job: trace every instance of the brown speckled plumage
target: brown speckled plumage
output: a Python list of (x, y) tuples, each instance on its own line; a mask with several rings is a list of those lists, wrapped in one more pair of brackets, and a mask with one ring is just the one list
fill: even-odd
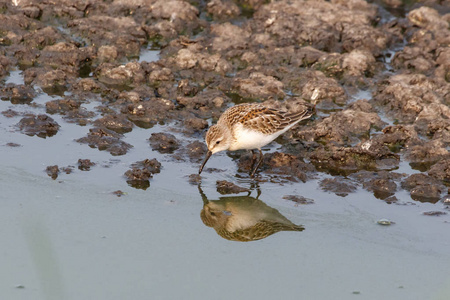
[(305, 227), (292, 224), (293, 225), (288, 225), (277, 223), (265, 221), (261, 221), (252, 227), (243, 230), (239, 230), (232, 232), (230, 232), (223, 228), (217, 229), (216, 228), (216, 232), (222, 237), (228, 240), (238, 241), (245, 242), (258, 240), (263, 239), (275, 233), (282, 231), (303, 231)]
[(222, 124), (231, 130), (236, 123), (241, 123), (247, 128), (262, 132), (269, 135), (282, 130), (287, 126), (301, 119), (305, 119), (311, 112), (310, 110), (306, 109), (299, 112), (292, 113), (269, 108), (261, 104), (241, 104), (230, 108), (220, 117), (218, 124)]
[(219, 119), (216, 125), (211, 126), (207, 132), (205, 140), (209, 150), (204, 161), (199, 169), (199, 174), (202, 172), (203, 168), (211, 155), (217, 152), (228, 150), (233, 151), (243, 149), (252, 150), (254, 159), (256, 162), (255, 149), (259, 150), (259, 159), (249, 176), (253, 177), (255, 173), (262, 161), (262, 155), (261, 148), (271, 142), (287, 130), (302, 120), (311, 117), (313, 111), (310, 107), (297, 112), (287, 112), (268, 107), (262, 104), (240, 104), (226, 110)]

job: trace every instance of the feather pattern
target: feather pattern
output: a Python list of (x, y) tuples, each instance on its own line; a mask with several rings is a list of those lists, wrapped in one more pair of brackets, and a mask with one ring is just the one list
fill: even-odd
[(254, 148), (259, 150), (260, 157), (250, 176), (253, 177), (262, 160), (262, 156), (261, 147), (265, 146), (299, 122), (312, 116), (313, 110), (309, 108), (296, 112), (287, 112), (268, 107), (262, 104), (240, 104), (226, 110), (219, 119), (216, 125), (211, 126), (207, 133), (205, 138), (208, 148), (208, 152), (206, 157), (199, 170), (199, 174), (211, 155), (218, 152), (226, 150), (233, 151), (243, 149), (253, 150)]
[(299, 112), (292, 113), (269, 108), (261, 104), (240, 104), (228, 109), (221, 117), (218, 122), (218, 124), (222, 124), (228, 127), (232, 130), (237, 123), (241, 123), (245, 128), (254, 130), (265, 134), (270, 135), (283, 130), (288, 126), (307, 118), (311, 116), (311, 110), (306, 109)]

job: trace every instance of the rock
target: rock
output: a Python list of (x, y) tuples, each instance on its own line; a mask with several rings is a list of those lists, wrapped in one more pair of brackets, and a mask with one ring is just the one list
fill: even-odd
[(172, 153), (179, 148), (180, 144), (180, 143), (176, 138), (174, 135), (167, 133), (152, 133), (150, 139), (149, 137), (150, 144), (153, 150), (156, 150), (161, 153)]
[(208, 122), (205, 120), (200, 118), (192, 117), (184, 120), (184, 130), (187, 131), (200, 132), (208, 127)]
[(336, 147), (331, 144), (326, 148), (322, 147), (317, 148), (310, 154), (309, 158), (318, 170), (324, 170), (333, 174), (343, 174), (345, 175), (362, 169), (365, 170), (378, 170), (389, 169), (398, 166), (400, 160), (398, 155), (390, 152), (386, 147), (380, 148), (372, 148), (371, 144), (366, 145), (365, 143), (358, 147), (346, 148)]
[(379, 171), (377, 172), (362, 170), (358, 172), (350, 175), (351, 178), (361, 183), (366, 190), (373, 192), (375, 197), (383, 200), (388, 203), (392, 203), (398, 200), (394, 195), (397, 189), (396, 181), (400, 181), (407, 174), (402, 174), (390, 171)]
[(51, 26), (48, 26), (43, 28), (26, 33), (23, 37), (23, 42), (27, 47), (32, 48), (36, 48), (41, 49), (48, 45), (52, 45), (56, 43), (56, 41), (62, 40), (64, 39), (60, 32)]
[[(316, 171), (312, 165), (304, 163), (301, 159), (291, 154), (287, 154), (278, 152), (266, 154), (265, 153), (262, 168), (266, 174), (275, 174), (284, 176), (288, 179), (295, 182), (299, 180), (305, 182), (308, 178), (307, 173)], [(240, 169), (244, 168), (250, 172), (251, 155), (247, 156), (243, 156), (239, 162), (239, 167)], [(244, 164), (245, 160), (248, 163)]]
[(374, 74), (374, 69), (375, 59), (371, 52), (364, 50), (357, 49), (350, 52), (343, 60), (343, 67), (346, 73), (352, 76), (364, 76), (365, 73)]
[(170, 101), (165, 99), (159, 98), (153, 98), (148, 101), (128, 104), (123, 106), (121, 109), (121, 113), (126, 114), (129, 120), (133, 122), (136, 126), (144, 128), (149, 128), (159, 122), (163, 122), (167, 121), (171, 119), (171, 114), (175, 108), (174, 104)]
[(204, 158), (207, 151), (207, 147), (206, 147), (205, 143), (199, 141), (195, 141), (186, 145), (186, 148), (187, 154), (191, 161), (197, 163), (201, 162)]
[(396, 183), (391, 180), (382, 178), (380, 179), (373, 179), (369, 181), (364, 183), (363, 186), (366, 189), (373, 192), (375, 197), (381, 199), (385, 200), (385, 199), (394, 195), (397, 188), (397, 187)]
[(38, 6), (34, 6), (30, 5), (32, 6), (27, 6), (22, 8), (22, 11), (27, 17), (35, 19), (38, 19), (42, 12), (40, 8)]
[(186, 2), (178, 0), (158, 0), (151, 5), (151, 9), (152, 15), (160, 18), (167, 19), (178, 19), (189, 21), (197, 19), (199, 12), (197, 8)]
[(126, 195), (126, 193), (120, 190), (118, 190), (113, 192), (112, 193), (112, 194), (118, 196), (116, 197), (120, 197)]
[(423, 51), (422, 47), (406, 47), (400, 51), (396, 53), (391, 64), (395, 67), (399, 69), (411, 69), (416, 72), (425, 74), (430, 71), (434, 67), (433, 56), (428, 53)]
[(237, 78), (234, 80), (233, 87), (238, 90), (241, 96), (247, 98), (262, 98), (277, 97), (282, 98), (286, 95), (283, 90), (283, 83), (278, 80), (272, 76), (267, 76), (259, 72), (255, 72), (250, 74), (248, 78), (243, 79)]
[(177, 102), (181, 105), (185, 106), (187, 110), (191, 111), (196, 114), (200, 117), (205, 118), (215, 116), (220, 116), (224, 109), (221, 108), (226, 104), (230, 102), (228, 98), (220, 91), (204, 90), (193, 97), (177, 97)]
[(104, 87), (105, 86), (101, 84), (97, 81), (91, 78), (81, 78), (71, 87), (75, 90), (80, 90), (84, 92), (90, 92), (97, 93), (101, 91)]
[(105, 128), (91, 128), (87, 136), (76, 140), (77, 142), (87, 144), (92, 148), (97, 148), (102, 151), (102, 150), (106, 150), (112, 155), (117, 156), (126, 154), (128, 150), (133, 146), (129, 144), (120, 140), (124, 135), (117, 133)]
[(232, 18), (237, 17), (241, 12), (239, 8), (236, 4), (231, 1), (223, 0), (213, 0), (209, 2), (208, 2), (206, 6), (206, 11), (207, 9), (208, 14), (212, 15), (213, 18), (219, 20), (224, 20)]
[(149, 181), (155, 173), (159, 173), (161, 168), (161, 164), (155, 159), (150, 160), (146, 158), (146, 160), (137, 162), (131, 165), (131, 169), (125, 172), (124, 176), (127, 178), (127, 183), (134, 188), (146, 190), (150, 185)]
[(50, 117), (44, 114), (34, 115), (23, 117), (17, 125), (22, 132), (30, 136), (34, 136), (35, 135), (42, 138), (50, 137), (55, 135), (58, 131), (60, 127), (59, 124)]
[(61, 99), (57, 100), (54, 100), (46, 102), (46, 112), (52, 114), (58, 113), (62, 114), (66, 114), (69, 111), (77, 110), (79, 109), (81, 104), (77, 101), (72, 99)]
[(66, 42), (59, 42), (55, 44), (47, 46), (41, 51), (38, 61), (41, 65), (57, 69), (62, 67), (60, 66), (66, 66), (70, 68), (73, 67), (76, 71), (80, 67), (82, 62), (87, 59), (90, 59), (93, 55), (92, 51), (90, 52), (81, 52), (75, 44)]
[(417, 201), (424, 202), (429, 202), (436, 203), (440, 198), (443, 188), (441, 183), (435, 179), (427, 175), (420, 173), (411, 175), (402, 182), (401, 186), (405, 189), (410, 191), (411, 198)]
[(104, 83), (108, 85), (127, 86), (135, 86), (141, 84), (145, 82), (145, 74), (142, 68), (138, 62), (130, 62), (125, 65), (116, 66), (110, 63), (103, 63), (96, 69), (94, 73), (100, 82)]
[(365, 100), (358, 100), (345, 110), (335, 113), (315, 124), (314, 126), (300, 132), (299, 133), (300, 138), (309, 140), (313, 139), (317, 141), (323, 141), (327, 143), (331, 141), (338, 145), (353, 145), (363, 140), (367, 139), (373, 129), (381, 129), (387, 124), (380, 119), (380, 118), (369, 103)]
[(398, 198), (395, 196), (390, 196), (388, 197), (381, 200), (383, 200), (388, 204), (396, 203), (398, 202)]
[(171, 69), (164, 67), (163, 68), (157, 69), (156, 68), (150, 71), (152, 72), (149, 73), (148, 80), (151, 84), (152, 83), (160, 81), (172, 81), (174, 80), (174, 76)]
[(450, 111), (443, 103), (445, 95), (450, 92), (450, 88), (448, 85), (432, 79), (420, 74), (400, 74), (391, 76), (389, 79), (378, 86), (378, 90), (374, 98), (374, 102), (384, 110), (388, 116), (399, 120), (405, 124), (410, 124), (414, 122), (426, 106), (435, 105), (435, 109), (439, 108), (444, 113), (449, 115)]
[(230, 182), (223, 180), (222, 181), (218, 181), (216, 182), (217, 190), (220, 194), (224, 195), (229, 194), (237, 194), (243, 192), (249, 192), (249, 189), (240, 187)]
[(396, 125), (394, 126), (389, 126), (385, 127), (382, 131), (383, 134), (375, 135), (368, 141), (360, 146), (366, 147), (370, 147), (367, 149), (376, 148), (381, 148), (384, 144), (391, 152), (397, 153), (403, 150), (406, 150), (416, 145), (421, 144), (419, 137), (413, 126), (407, 125)]
[(51, 177), (54, 181), (57, 178), (60, 172), (59, 167), (56, 165), (52, 166), (48, 166), (46, 169), (46, 172), (50, 178)]
[(443, 142), (439, 140), (434, 140), (410, 147), (407, 152), (405, 158), (411, 162), (410, 165), (419, 170), (424, 171), (428, 170), (430, 166), (441, 160), (448, 159), (450, 158), (450, 155)]
[(268, 4), (261, 7), (254, 16), (254, 22), (275, 38), (278, 45), (292, 44), (309, 45), (317, 49), (332, 52), (338, 52), (344, 50), (349, 52), (359, 47), (366, 48), (377, 55), (387, 46), (388, 36), (385, 32), (371, 26), (371, 22), (377, 17), (376, 7), (363, 1), (352, 2), (344, 1), (330, 3), (326, 2), (295, 2), (281, 1)]
[(179, 81), (177, 89), (183, 96), (195, 96), (198, 92), (198, 86), (189, 82), (189, 80), (185, 79), (183, 79)]
[(198, 62), (198, 58), (197, 54), (193, 52), (188, 49), (180, 49), (177, 56), (176, 61), (177, 64), (180, 68), (185, 69), (189, 69), (195, 67)]
[(47, 113), (51, 114), (55, 114), (57, 113), (63, 115), (65, 120), (69, 123), (76, 123), (81, 126), (83, 126), (89, 123), (91, 119), (95, 116), (94, 112), (89, 111), (83, 107), (81, 107), (80, 101), (74, 99), (66, 98), (64, 99), (60, 99), (46, 102), (45, 106)]
[(89, 159), (79, 159), (78, 162), (78, 169), (82, 171), (89, 171), (91, 167), (95, 165), (95, 163), (90, 161)]
[(334, 177), (336, 178), (326, 178), (320, 181), (319, 186), (325, 191), (332, 192), (339, 196), (344, 197), (353, 192), (356, 191), (356, 187), (353, 183), (349, 181), (339, 177)]
[(125, 176), (128, 178), (127, 183), (131, 186), (137, 189), (141, 189), (146, 190), (150, 185), (149, 179), (153, 177), (151, 173), (145, 169), (143, 169), (133, 168), (133, 169), (126, 171)]
[(323, 72), (319, 71), (310, 70), (302, 74), (302, 78), (299, 86), (293, 89), (294, 92), (300, 92), (304, 98), (310, 100), (314, 104), (318, 104), (318, 107), (324, 106), (325, 107), (329, 106), (333, 104), (344, 105), (347, 100), (347, 96), (344, 89), (338, 83), (335, 78), (328, 78)]
[(60, 170), (67, 174), (71, 174), (73, 171), (73, 166), (68, 166), (66, 167), (62, 167)]
[(448, 24), (439, 14), (435, 9), (424, 6), (417, 9), (411, 11), (408, 15), (408, 20), (415, 25), (420, 27), (429, 29), (433, 31), (439, 31), (439, 29), (444, 29), (442, 30), (448, 29)]
[[(140, 48), (146, 40), (146, 34), (143, 28), (131, 17), (117, 17), (104, 15), (104, 12), (96, 15), (93, 11), (92, 14), (87, 18), (77, 18), (73, 20), (68, 20), (68, 25), (71, 29), (72, 34), (82, 35), (91, 45), (106, 45), (117, 48), (117, 59), (125, 56), (136, 56), (139, 54)], [(107, 58), (112, 59), (114, 55), (113, 51), (108, 51), (113, 48), (104, 49), (100, 53), (100, 60)]]
[(117, 133), (123, 134), (124, 133), (131, 132), (133, 128), (133, 123), (129, 121), (125, 115), (121, 114), (109, 114), (104, 117), (96, 120), (94, 123), (95, 126), (100, 127), (104, 127), (113, 131)]
[(14, 110), (10, 109), (6, 110), (1, 112), (3, 116), (5, 116), (7, 118), (12, 118), (20, 115), (20, 113)]
[(395, 223), (387, 219), (381, 219), (377, 221), (377, 224), (385, 226), (389, 226), (390, 225), (395, 224)]
[(145, 15), (143, 22), (149, 18), (156, 19), (148, 26), (143, 26), (143, 28), (151, 39), (156, 38), (164, 44), (165, 41), (175, 38), (180, 34), (187, 35), (193, 35), (195, 30), (198, 30), (201, 25), (205, 26), (204, 22), (198, 18), (199, 12), (197, 8), (187, 2), (177, 0), (173, 1), (157, 0), (150, 5), (150, 11), (149, 15)]
[(27, 85), (18, 85), (11, 83), (9, 83), (0, 89), (1, 91), (1, 99), (9, 101), (13, 104), (26, 104), (32, 102), (35, 97), (36, 97), (36, 93), (32, 87)]
[(249, 43), (250, 33), (244, 29), (238, 26), (227, 23), (222, 24), (215, 24), (211, 26), (211, 33), (214, 37), (212, 43), (212, 49), (216, 52), (222, 52), (226, 50), (240, 48), (244, 48)]
[(118, 55), (118, 51), (116, 47), (114, 46), (104, 45), (98, 48), (97, 56), (97, 59), (101, 62), (113, 62), (117, 59)]
[(46, 68), (29, 68), (23, 72), (25, 84), (29, 84), (34, 83), (38, 85), (46, 92), (52, 94), (57, 94), (61, 95), (65, 91), (67, 90), (69, 83), (75, 82), (75, 76), (78, 75), (75, 68), (69, 68), (67, 69), (61, 68), (53, 70)]
[(432, 166), (428, 172), (428, 175), (434, 178), (442, 181), (447, 184), (450, 183), (450, 158), (446, 159), (438, 162)]

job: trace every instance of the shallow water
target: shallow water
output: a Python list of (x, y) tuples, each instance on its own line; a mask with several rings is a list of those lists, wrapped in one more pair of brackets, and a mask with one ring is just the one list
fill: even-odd
[[(172, 155), (164, 155), (150, 149), (148, 139), (153, 132), (170, 132), (176, 134), (175, 125), (155, 126), (150, 129), (135, 128), (123, 139), (134, 146), (126, 155), (117, 157), (73, 141), (86, 135), (90, 127), (67, 123), (60, 115), (51, 115), (62, 127), (54, 137), (43, 139), (22, 134), (15, 126), (22, 116), (10, 118), (0, 115), (0, 200), (3, 208), (0, 212), (1, 239), (5, 241), (0, 258), (0, 288), (3, 299), (202, 299), (212, 297), (219, 299), (345, 299), (448, 299), (450, 295), (450, 277), (448, 271), (450, 264), (449, 214), (437, 217), (423, 215), (424, 211), (446, 210), (442, 203), (432, 204), (413, 201), (404, 190), (397, 192), (398, 204), (387, 204), (361, 188), (344, 198), (319, 190), (318, 180), (331, 175), (318, 173), (317, 178), (303, 183), (290, 183), (277, 176), (261, 175), (270, 181), (257, 184), (247, 176), (236, 178), (237, 167), (225, 153), (212, 156), (202, 177), (201, 187), (209, 202), (221, 199), (234, 201), (216, 192), (216, 180), (227, 180), (252, 190), (251, 196), (259, 199), (291, 222), (306, 227), (303, 232), (279, 232), (259, 241), (239, 242), (224, 239), (212, 228), (204, 225), (200, 217), (204, 202), (197, 186), (189, 184), (188, 175), (198, 172), (198, 164), (173, 160)], [(123, 175), (130, 165), (146, 158), (157, 158), (162, 164), (162, 172), (154, 176), (147, 191), (129, 187)], [(45, 102), (51, 100), (51, 96), (42, 94), (33, 101), (35, 107), (0, 101), (0, 111), (11, 109), (20, 112), (45, 113)], [(54, 165), (75, 167), (72, 174), (61, 174), (55, 181), (46, 175), (45, 167)], [(300, 195), (314, 200), (313, 204), (301, 205), (282, 198), (286, 195)], [(97, 164), (89, 172), (77, 170), (77, 160), (89, 158)], [(402, 161), (398, 171), (409, 173), (416, 172)], [(388, 227), (376, 224), (381, 218), (396, 222)], [(21, 81), (20, 72), (14, 73), (8, 80), (16, 83)], [(126, 194), (120, 198), (111, 193), (119, 189)], [(281, 146), (275, 143), (265, 150), (274, 151)], [(8, 147), (6, 143), (18, 143), (21, 147)], [(217, 168), (224, 171), (208, 172), (208, 168)], [(86, 107), (92, 109), (97, 103), (91, 102)], [(176, 136), (183, 140), (196, 140), (180, 136)]]
[[(183, 171), (172, 177), (178, 189), (159, 187), (156, 180), (147, 191), (121, 187), (128, 194), (119, 198), (110, 193), (118, 186), (92, 183), (86, 178), (70, 179), (60, 182), (10, 166), (3, 161), (0, 176), (3, 208), (1, 212), (2, 240), (7, 241), (2, 252), (1, 290), (5, 299), (104, 299), (143, 298), (172, 299), (176, 298), (197, 299), (214, 294), (220, 298), (271, 299), (281, 296), (288, 299), (346, 299), (356, 291), (361, 299), (378, 299), (384, 297), (398, 299), (447, 299), (449, 279), (448, 274), (450, 242), (442, 233), (448, 230), (448, 218), (422, 216), (421, 212), (433, 205), (387, 205), (361, 192), (344, 198), (318, 192), (312, 183), (287, 187), (291, 190), (300, 189), (306, 195), (316, 194), (315, 204), (297, 206), (279, 197), (286, 188), (264, 190), (259, 198), (293, 222), (305, 226), (305, 231), (277, 233), (263, 240), (245, 243), (225, 240), (216, 234), (214, 230), (203, 225), (199, 216), (203, 203), (196, 187), (184, 184)], [(210, 200), (219, 199), (208, 179), (203, 187)], [(380, 217), (395, 220), (396, 224), (386, 227), (375, 224)]]
[(147, 49), (142, 51), (141, 52), (138, 62), (142, 62), (144, 61), (149, 62), (153, 62), (159, 60), (160, 50), (153, 50)]

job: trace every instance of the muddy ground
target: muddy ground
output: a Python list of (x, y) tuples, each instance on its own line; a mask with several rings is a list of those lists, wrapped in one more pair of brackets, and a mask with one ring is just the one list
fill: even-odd
[[(390, 203), (397, 201), (395, 193), (405, 188), (414, 200), (430, 202), (448, 201), (450, 181), (450, 1), (365, 1), (361, 0), (303, 1), (222, 0), (202, 1), (161, 0), (71, 1), (2, 1), (0, 5), (0, 90), (2, 101), (34, 107), (34, 98), (43, 93), (59, 97), (46, 103), (46, 114), (27, 114), (11, 109), (2, 112), (4, 117), (17, 119), (15, 131), (50, 140), (66, 124), (58, 124), (51, 115), (61, 114), (66, 122), (91, 127), (86, 135), (73, 138), (73, 142), (106, 151), (119, 158), (135, 146), (124, 141), (124, 137), (136, 127), (149, 128), (157, 124), (171, 124), (175, 131), (149, 134), (148, 143), (150, 148), (174, 159), (198, 166), (206, 151), (203, 138), (208, 126), (216, 121), (222, 112), (238, 102), (263, 102), (278, 108), (295, 110), (306, 104), (316, 106), (315, 116), (286, 133), (276, 141), (282, 145), (279, 151), (265, 153), (261, 171), (255, 180), (263, 182), (277, 176), (286, 181), (307, 181), (324, 172), (335, 176), (320, 181), (320, 189), (345, 196), (361, 187)], [(133, 163), (125, 174), (116, 174), (136, 188), (148, 188), (152, 177), (163, 171), (160, 161), (150, 159)], [(237, 176), (249, 176), (251, 154), (243, 152), (231, 156), (239, 169)], [(160, 51), (159, 60), (150, 62), (137, 60), (148, 49)], [(22, 70), (23, 84), (5, 81), (14, 70)], [(419, 173), (407, 174), (396, 171), (404, 160)], [(222, 181), (217, 188), (223, 193), (241, 188)], [(54, 179), (65, 169), (49, 165), (46, 171)], [(81, 158), (77, 166), (87, 172), (93, 164)], [(195, 184), (202, 180), (194, 174), (186, 179)], [(205, 173), (218, 171), (207, 166)], [(180, 139), (180, 135), (190, 138), (190, 142)]]

